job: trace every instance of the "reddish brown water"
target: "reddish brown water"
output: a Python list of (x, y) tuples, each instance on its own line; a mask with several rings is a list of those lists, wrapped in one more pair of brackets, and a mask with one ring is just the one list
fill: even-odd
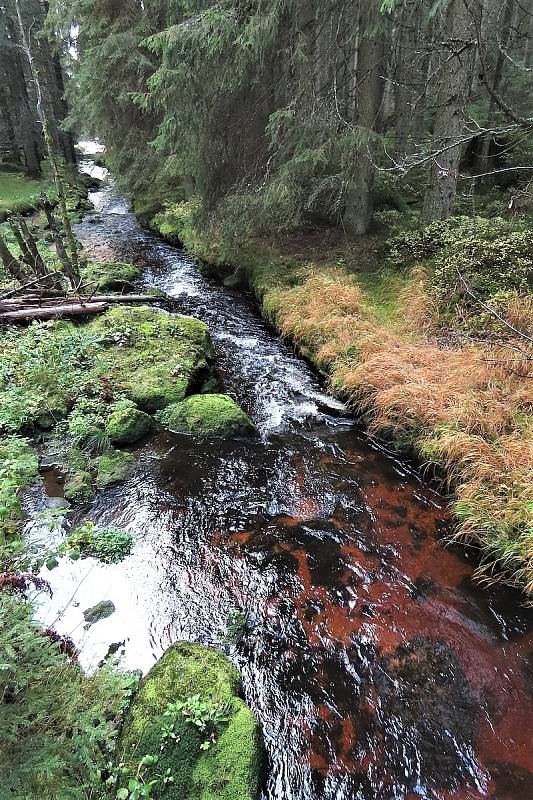
[[(374, 443), (324, 395), (306, 365), (264, 326), (250, 301), (205, 280), (186, 256), (143, 232), (125, 208), (99, 196), (103, 217), (78, 231), (88, 246), (145, 263), (147, 282), (173, 293), (181, 311), (199, 316), (210, 324), (227, 390), (250, 411), (263, 433), (259, 440), (204, 441), (164, 433), (141, 449), (137, 474), (123, 487), (103, 493), (90, 511), (91, 519), (128, 526), (137, 541), (132, 556), (117, 567), (93, 566), (76, 590), (79, 604), (61, 616), (59, 624), (83, 645), (86, 661), (104, 656), (109, 643), (121, 641), (124, 664), (147, 668), (170, 642), (183, 638), (225, 647), (242, 672), (245, 697), (262, 723), (267, 755), (263, 795), (266, 800), (457, 800), (531, 800), (533, 796), (533, 615), (520, 606), (520, 596), (503, 589), (482, 590), (471, 583), (472, 563), (439, 542), (448, 529), (444, 502), (406, 464)], [(63, 564), (50, 575), (56, 589), (54, 614), (59, 613), (82, 577), (80, 564)], [(106, 597), (114, 599), (118, 612), (85, 632), (79, 624), (83, 607)], [(227, 617), (236, 609), (244, 614), (244, 628), (232, 644), (227, 644)]]

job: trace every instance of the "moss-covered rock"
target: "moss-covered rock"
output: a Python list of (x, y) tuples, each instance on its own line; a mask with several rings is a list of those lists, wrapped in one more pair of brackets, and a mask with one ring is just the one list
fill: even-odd
[[(164, 774), (169, 769), (175, 782), (157, 788), (160, 800), (253, 800), (257, 797), (261, 750), (258, 723), (238, 694), (240, 685), (239, 674), (226, 657), (217, 651), (197, 644), (179, 643), (170, 647), (145, 678), (128, 712), (119, 743), (118, 754), (126, 769), (125, 782), (136, 774), (140, 759), (146, 754), (158, 754), (159, 758), (156, 769), (159, 774)], [(163, 715), (169, 703), (199, 695), (201, 701), (215, 700), (224, 702), (227, 708), (226, 721), (218, 726), (215, 741), (208, 750), (201, 750), (202, 733), (183, 717), (176, 727), (177, 738), (161, 748)]]
[(108, 617), (116, 610), (113, 602), (109, 600), (101, 601), (94, 606), (87, 609), (83, 612), (84, 620), (90, 625)]
[(152, 418), (147, 414), (139, 410), (132, 401), (124, 400), (113, 404), (110, 409), (105, 426), (105, 430), (111, 441), (116, 444), (130, 444), (135, 442), (150, 432), (153, 424)]
[(118, 262), (100, 262), (90, 261), (83, 267), (81, 271), (84, 284), (93, 291), (95, 290), (100, 291), (105, 289), (110, 290), (119, 290), (132, 288), (133, 283), (138, 277), (140, 271), (138, 267), (130, 263)]
[(68, 500), (74, 502), (82, 502), (90, 500), (94, 494), (93, 479), (90, 471), (81, 469), (76, 469), (68, 474), (64, 486), (64, 497)]
[(191, 433), (200, 436), (229, 436), (254, 434), (256, 429), (253, 423), (241, 408), (227, 395), (219, 394), (207, 394), (190, 396), (183, 401), (172, 405), (157, 414), (158, 420), (172, 431), (184, 433)]
[(114, 385), (122, 389), (129, 398), (145, 411), (152, 412), (182, 400), (197, 385), (205, 381), (209, 376), (214, 355), (207, 325), (193, 318), (169, 315), (147, 307), (122, 307), (112, 309), (91, 322), (88, 327), (104, 339), (107, 346), (97, 357), (96, 370)]
[(98, 488), (102, 488), (123, 481), (128, 477), (135, 462), (135, 457), (129, 453), (117, 451), (110, 451), (95, 458), (92, 462), (96, 470), (96, 477), (95, 481)]

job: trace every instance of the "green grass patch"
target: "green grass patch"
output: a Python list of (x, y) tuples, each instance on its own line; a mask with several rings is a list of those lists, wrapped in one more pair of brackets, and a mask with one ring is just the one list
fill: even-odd
[(41, 191), (46, 187), (46, 181), (40, 181), (29, 178), (22, 173), (6, 172), (0, 171), (0, 221), (9, 212), (17, 212), (24, 213), (37, 207)]

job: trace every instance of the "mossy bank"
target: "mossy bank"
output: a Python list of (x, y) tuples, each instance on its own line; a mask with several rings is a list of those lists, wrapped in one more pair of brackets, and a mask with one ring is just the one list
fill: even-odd
[(458, 217), (420, 230), (413, 219), (390, 212), (386, 229), (379, 234), (350, 240), (337, 230), (325, 229), (269, 240), (238, 240), (229, 236), (222, 225), (204, 223), (195, 201), (172, 205), (153, 219), (152, 225), (164, 235), (179, 239), (207, 270), (233, 286), (249, 285), (258, 299), (264, 314), (327, 377), (331, 390), (364, 417), (371, 430), (418, 455), (422, 462), (434, 465), (453, 492), (457, 539), (480, 549), (480, 577), (508, 581), (533, 594), (533, 398), (531, 390), (531, 353), (527, 338), (521, 338), (533, 325), (532, 275), (533, 257), (528, 218), (497, 219)]
[(97, 490), (126, 479), (135, 467), (135, 455), (123, 449), (139, 444), (162, 425), (176, 431), (204, 436), (235, 435), (254, 432), (253, 424), (239, 407), (225, 395), (196, 393), (211, 390), (219, 385), (214, 373), (215, 358), (207, 326), (194, 318), (168, 314), (158, 308), (119, 306), (86, 323), (79, 324), (67, 321), (35, 323), (23, 329), (12, 327), (0, 331), (0, 353), (2, 360), (0, 378), (0, 447), (6, 452), (4, 490), (10, 496), (14, 522), (21, 520), (19, 487), (27, 482), (27, 452), (31, 440), (39, 441), (44, 464), (57, 467), (64, 480), (64, 496), (70, 503), (85, 503), (91, 500)]

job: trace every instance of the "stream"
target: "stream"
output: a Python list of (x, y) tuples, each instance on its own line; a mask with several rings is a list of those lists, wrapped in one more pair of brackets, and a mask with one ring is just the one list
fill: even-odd
[[(224, 648), (242, 672), (245, 699), (261, 721), (267, 751), (261, 800), (478, 800), (531, 800), (533, 793), (533, 611), (521, 607), (521, 596), (503, 587), (482, 589), (470, 581), (475, 562), (440, 543), (449, 528), (445, 502), (408, 463), (370, 438), (337, 401), (327, 396), (311, 369), (262, 320), (252, 299), (203, 277), (190, 257), (143, 229), (110, 183), (90, 195), (95, 208), (76, 229), (86, 249), (102, 258), (133, 261), (143, 267), (143, 285), (164, 290), (176, 299), (179, 312), (200, 318), (209, 325), (225, 390), (250, 414), (262, 434), (257, 440), (205, 440), (162, 432), (138, 449), (137, 470), (126, 483), (100, 492), (86, 515), (95, 522), (127, 528), (135, 538), (132, 554), (120, 564), (106, 566), (91, 559), (61, 561), (57, 569), (43, 572), (54, 592), (41, 606), (42, 621), (74, 639), (84, 669), (93, 670), (112, 648), (124, 668), (147, 670), (172, 642), (185, 639)], [(82, 612), (101, 600), (114, 601), (116, 613), (86, 629)], [(42, 488), (33, 488), (26, 501), (31, 509), (40, 510), (46, 501)], [(245, 620), (239, 640), (229, 642), (227, 620)], [(50, 475), (44, 486), (49, 495), (61, 494)], [(99, 177), (105, 174), (88, 161), (82, 167)]]

